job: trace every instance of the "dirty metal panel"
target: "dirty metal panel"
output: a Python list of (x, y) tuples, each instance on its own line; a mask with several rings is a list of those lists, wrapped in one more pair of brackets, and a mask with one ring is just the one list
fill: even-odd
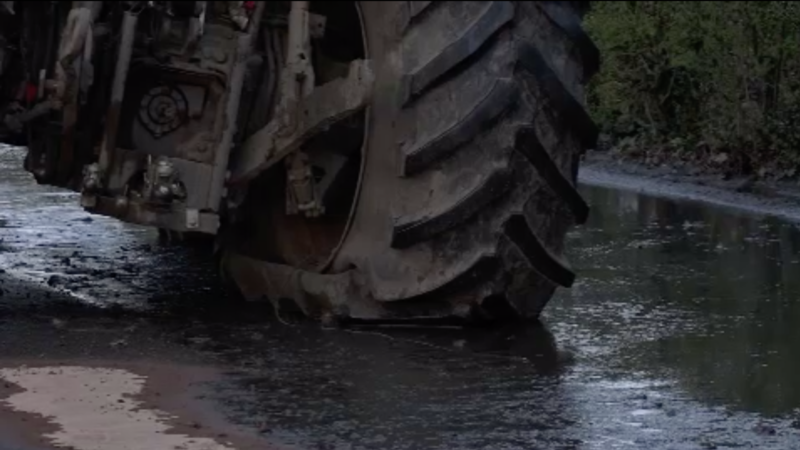
[(120, 219), (126, 222), (183, 232), (198, 232), (208, 234), (216, 234), (219, 227), (219, 217), (215, 214), (207, 212), (202, 212), (194, 208), (189, 208), (179, 205), (174, 205), (164, 209), (155, 209), (152, 204), (131, 199), (124, 201), (109, 197), (94, 196), (84, 195), (81, 200), (81, 204), (88, 212)]
[(147, 80), (130, 87), (126, 99), (123, 123), (130, 124), (120, 135), (120, 145), (152, 154), (177, 158), (208, 164), (214, 164), (213, 144), (224, 126), (218, 112), (224, 97), (224, 83), (219, 77), (211, 73), (185, 71), (158, 66), (142, 66), (132, 71), (133, 78)]

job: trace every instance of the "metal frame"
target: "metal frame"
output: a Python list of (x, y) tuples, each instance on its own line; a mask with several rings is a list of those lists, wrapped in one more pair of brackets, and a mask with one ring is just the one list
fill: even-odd
[[(280, 73), (277, 105), (271, 121), (251, 135), (240, 145), (234, 144), (243, 87), (266, 7), (265, 2), (256, 2), (248, 23), (241, 4), (231, 11), (233, 23), (229, 32), (211, 36), (215, 25), (205, 23), (205, 1), (200, 9), (200, 17), (192, 17), (189, 36), (182, 46), (185, 52), (195, 44), (199, 45), (200, 62), (186, 60), (156, 69), (165, 72), (184, 71), (190, 78), (193, 74), (214, 73), (221, 82), (209, 84), (222, 103), (213, 105), (214, 129), (179, 144), (188, 152), (196, 148), (209, 157), (207, 161), (187, 157), (182, 151), (170, 157), (151, 155), (147, 148), (121, 148), (120, 139), (128, 131), (120, 128), (128, 123), (128, 91), (140, 12), (154, 6), (149, 2), (125, 2), (102, 139), (97, 150), (98, 162), (85, 167), (81, 187), (69, 186), (81, 190), (81, 203), (88, 212), (119, 218), (124, 221), (181, 231), (190, 230), (216, 234), (222, 207), (231, 187), (240, 192), (258, 175), (281, 161), (285, 161), (288, 173), (287, 206), (291, 213), (301, 212), (311, 217), (323, 214), (320, 186), (315, 185), (303, 144), (332, 125), (366, 108), (371, 99), (374, 77), (368, 60), (356, 60), (350, 64), (347, 76), (316, 87), (311, 57), (311, 40), (324, 38), (326, 18), (309, 13), (309, 1), (293, 1), (288, 19), (288, 38), (285, 63)], [(62, 175), (55, 184), (66, 185), (72, 163), (81, 88), (91, 82), (94, 20), (99, 16), (103, 2), (75, 2), (61, 36), (54, 79), (40, 80), (38, 103), (29, 110), (7, 118), (14, 127), (59, 109), (62, 113), (59, 160), (49, 162)], [(145, 165), (150, 181), (156, 164), (169, 165), (180, 175), (192, 200), (167, 203), (128, 195), (127, 184), (133, 175)]]

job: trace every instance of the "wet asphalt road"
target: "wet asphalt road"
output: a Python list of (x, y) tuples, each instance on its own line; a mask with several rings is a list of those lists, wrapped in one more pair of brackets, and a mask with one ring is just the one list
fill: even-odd
[[(582, 187), (593, 209), (589, 223), (570, 233), (570, 260), (581, 276), (571, 291), (561, 290), (545, 312), (544, 327), (486, 332), (436, 331), (323, 330), (310, 324), (283, 324), (272, 320), (266, 306), (241, 304), (223, 293), (206, 250), (159, 244), (153, 231), (82, 213), (74, 194), (36, 185), (20, 170), (22, 154), (0, 148), (0, 367), (71, 364), (102, 366), (125, 365), (149, 378), (162, 395), (183, 395), (192, 401), (157, 404), (199, 433), (206, 429), (219, 443), (236, 434), (243, 448), (355, 449), (740, 449), (800, 449), (800, 359), (794, 346), (800, 341), (800, 235), (795, 224), (751, 215), (602, 188)], [(0, 449), (48, 448), (47, 440), (24, 439), (7, 424), (27, 416), (10, 408), (0, 385)], [(156, 373), (166, 367), (187, 375), (200, 366), (215, 372), (201, 381)], [(31, 425), (27, 435), (45, 432)]]

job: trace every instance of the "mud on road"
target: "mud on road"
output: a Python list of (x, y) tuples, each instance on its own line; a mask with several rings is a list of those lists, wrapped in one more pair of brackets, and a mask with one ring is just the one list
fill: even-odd
[[(593, 208), (590, 222), (569, 234), (569, 257), (580, 278), (571, 291), (561, 290), (548, 307), (541, 327), (485, 331), (441, 330), (324, 330), (313, 324), (274, 321), (266, 305), (239, 303), (221, 288), (207, 249), (160, 244), (154, 231), (83, 213), (74, 194), (39, 186), (20, 170), (22, 153), (0, 148), (0, 367), (0, 448), (43, 449), (62, 444), (75, 448), (300, 449), (644, 449), (788, 449), (800, 442), (800, 388), (795, 343), (800, 341), (800, 234), (794, 224), (754, 214), (656, 198), (638, 193), (585, 185), (581, 189)], [(117, 418), (102, 427), (94, 426), (100, 418)]]

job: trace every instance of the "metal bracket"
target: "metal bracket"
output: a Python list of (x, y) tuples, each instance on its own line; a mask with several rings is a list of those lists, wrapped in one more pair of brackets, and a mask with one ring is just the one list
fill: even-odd
[[(277, 116), (283, 125), (278, 130), (278, 134), (284, 136), (291, 135), (300, 120), (297, 116), (299, 99), (303, 98), (313, 91), (315, 76), (311, 60), (311, 20), (308, 1), (296, 1), (292, 3), (289, 17), (288, 56), (281, 78), (281, 96)], [(287, 214), (295, 214), (300, 210), (308, 217), (314, 217), (322, 214), (322, 207), (316, 191), (307, 155), (301, 152), (297, 152), (286, 160), (287, 178)]]
[(287, 174), (287, 214), (303, 213), (308, 217), (317, 217), (325, 212), (306, 154), (298, 151), (304, 143), (336, 122), (346, 118), (367, 105), (372, 89), (373, 77), (367, 61), (359, 60), (350, 64), (348, 76), (330, 82), (315, 89), (315, 76), (311, 60), (311, 40), (324, 36), (326, 21), (324, 17), (309, 14), (309, 1), (295, 1), (290, 5), (287, 60), (281, 74), (280, 85), (280, 98), (273, 120), (246, 140), (237, 153), (237, 157), (232, 165), (229, 185), (245, 183), (285, 158)]
[(292, 215), (300, 212), (304, 213), (306, 217), (318, 217), (324, 214), (324, 207), (322, 204), (318, 188), (313, 177), (311, 165), (309, 163), (307, 154), (302, 151), (298, 151), (287, 157), (286, 161), (287, 179), (287, 206), (286, 210), (287, 214)]
[(324, 16), (313, 13), (309, 15), (309, 34), (311, 38), (316, 40), (324, 38), (326, 28), (327, 18)]
[(357, 60), (350, 63), (348, 77), (334, 80), (316, 88), (297, 104), (297, 113), (291, 115), (297, 118), (297, 122), (292, 126), (285, 125), (280, 120), (281, 114), (247, 139), (240, 148), (236, 160), (232, 166), (229, 184), (236, 184), (248, 182), (299, 148), (304, 143), (333, 124), (346, 118), (366, 107), (371, 99), (374, 77), (368, 60)]
[(199, 228), (200, 220), (199, 215), (199, 211), (196, 209), (186, 209), (186, 228), (192, 230)]

